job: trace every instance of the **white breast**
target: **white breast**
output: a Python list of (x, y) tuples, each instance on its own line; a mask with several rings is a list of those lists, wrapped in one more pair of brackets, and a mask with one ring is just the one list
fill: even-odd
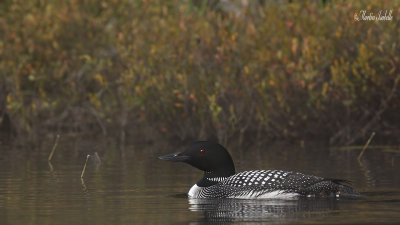
[(198, 184), (196, 184), (192, 186), (188, 193), (188, 196), (192, 198), (196, 198), (198, 197), (200, 193), (203, 188), (198, 186), (196, 185)]
[[(300, 194), (296, 193), (288, 193), (280, 190), (276, 190), (278, 191), (265, 192), (261, 194), (257, 191), (244, 191), (234, 192), (228, 195), (227, 198), (246, 199), (288, 199), (297, 197)], [(191, 187), (191, 188), (188, 193), (189, 198), (204, 198), (204, 193), (208, 193), (206, 192), (210, 190), (205, 187), (200, 187), (196, 184)]]
[(299, 196), (299, 194), (297, 193), (286, 193), (283, 191), (278, 190), (276, 191), (266, 192), (260, 195), (257, 191), (251, 192), (245, 193), (247, 194), (239, 193), (236, 195), (234, 194), (228, 198), (245, 199), (290, 199)]

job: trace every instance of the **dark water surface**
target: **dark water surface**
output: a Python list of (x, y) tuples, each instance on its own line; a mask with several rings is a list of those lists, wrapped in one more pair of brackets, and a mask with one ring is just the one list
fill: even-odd
[[(120, 146), (109, 140), (85, 140), (75, 138), (61, 139), (50, 165), (47, 158), (52, 146), (51, 141), (36, 146), (12, 144), (2, 141), (0, 147), (0, 224), (115, 224), (289, 224), (400, 224), (400, 156), (398, 147), (379, 149), (368, 149), (360, 163), (356, 160), (360, 150), (343, 150), (311, 145), (306, 147), (282, 145), (251, 147), (228, 146), (236, 163), (237, 171), (253, 169), (273, 169), (294, 170), (326, 177), (352, 180), (352, 185), (365, 196), (359, 199), (317, 199), (311, 198), (284, 200), (190, 200), (185, 196), (191, 186), (202, 176), (201, 172), (185, 164), (171, 163), (158, 160), (157, 156), (182, 150), (183, 146), (164, 143)], [(90, 158), (83, 180), (80, 176), (87, 154), (92, 154), (98, 152), (102, 162), (96, 161), (94, 156)]]

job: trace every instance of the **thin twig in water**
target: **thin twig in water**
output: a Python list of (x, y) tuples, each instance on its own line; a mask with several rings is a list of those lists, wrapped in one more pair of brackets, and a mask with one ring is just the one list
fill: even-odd
[(54, 168), (51, 162), (52, 161), (48, 161), (49, 169), (50, 167), (50, 172), (53, 172), (54, 170)]
[(96, 152), (95, 151), (94, 156), (96, 160), (95, 159), (96, 168), (96, 172), (100, 167), (101, 163), (101, 159), (98, 153)]
[(86, 186), (83, 178), (81, 178), (81, 181), (82, 189), (85, 193), (87, 191), (87, 187)]
[(81, 178), (83, 178), (85, 171), (88, 160), (90, 156), (91, 155), (87, 155), (87, 156), (83, 169), (81, 173)]
[(368, 146), (375, 135), (375, 131), (374, 133), (373, 131), (367, 142), (364, 146), (357, 159), (358, 159), (359, 162), (361, 158)]
[(99, 165), (100, 163), (101, 165), (101, 159), (98, 153), (96, 151), (94, 154)]
[(48, 156), (48, 161), (51, 161), (52, 158), (56, 148), (57, 147), (60, 136), (60, 134), (57, 134), (57, 136), (51, 152), (50, 153), (49, 158)]

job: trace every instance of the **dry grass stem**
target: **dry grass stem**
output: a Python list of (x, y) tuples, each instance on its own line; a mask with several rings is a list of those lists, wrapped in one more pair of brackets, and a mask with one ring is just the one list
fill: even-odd
[(51, 160), (53, 156), (55, 151), (58, 144), (59, 138), (60, 138), (60, 134), (57, 134), (57, 136), (55, 142), (48, 158), (48, 161), (52, 161)]
[(371, 141), (375, 135), (375, 131), (374, 133), (373, 131), (365, 145), (364, 146), (357, 159), (358, 159), (359, 162), (361, 158), (365, 151), (369, 145)]
[(91, 155), (87, 155), (87, 156), (83, 169), (81, 173), (81, 178), (83, 178), (86, 168), (87, 163), (90, 156)]

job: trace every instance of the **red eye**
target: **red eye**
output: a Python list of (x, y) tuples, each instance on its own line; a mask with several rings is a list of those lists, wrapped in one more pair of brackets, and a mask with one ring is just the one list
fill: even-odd
[(200, 154), (204, 155), (206, 152), (204, 149), (201, 149), (200, 152)]

